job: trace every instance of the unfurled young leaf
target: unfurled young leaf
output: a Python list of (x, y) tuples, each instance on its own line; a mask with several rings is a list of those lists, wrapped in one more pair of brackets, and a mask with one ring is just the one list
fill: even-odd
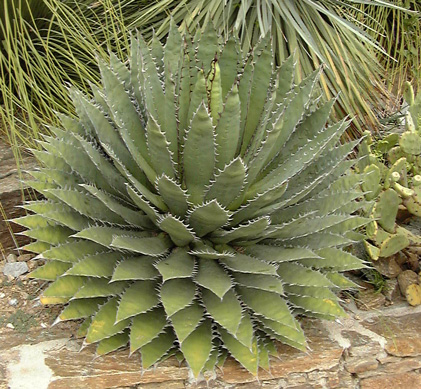
[(294, 69), (292, 58), (279, 69), (274, 68), (267, 38), (244, 59), (234, 37), (221, 46), (214, 29), (208, 28), (191, 42), (189, 36), (181, 36), (174, 25), (165, 47), (154, 38), (150, 49), (141, 37), (133, 38), (129, 68), (113, 56), (110, 68), (101, 63), (104, 88), (94, 90), (95, 102), (73, 91), (79, 119), (62, 118), (65, 131), (58, 129), (41, 144), (47, 151), (36, 153), (42, 166), (31, 182), (48, 200), (27, 203), (24, 208), (35, 213), (15, 221), (29, 228), (27, 235), (39, 241), (26, 247), (48, 262), (33, 272), (31, 276), (54, 282), (44, 291), (41, 302), (67, 304), (57, 321), (85, 318), (80, 335), (85, 337), (85, 343), (98, 343), (97, 354), (102, 355), (129, 344), (131, 353), (140, 352), (144, 370), (175, 352), (185, 359), (195, 377), (223, 362), (227, 352), (254, 375), (260, 367), (268, 370), (275, 339), (303, 351), (307, 346), (304, 333), (295, 317), (298, 312), (328, 320), (344, 314), (332, 290), (355, 286), (337, 272), (364, 267), (364, 263), (342, 248), (351, 241), (349, 233), (370, 220), (349, 215), (360, 207), (356, 180), (342, 176), (353, 163), (345, 160), (356, 144), (336, 145), (347, 123), (325, 126), (332, 103), (317, 109), (309, 109), (311, 93), (321, 72), (316, 72), (291, 90)]

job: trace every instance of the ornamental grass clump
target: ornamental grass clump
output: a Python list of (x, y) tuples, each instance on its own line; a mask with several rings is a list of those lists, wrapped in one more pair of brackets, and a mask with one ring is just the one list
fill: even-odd
[(25, 247), (46, 260), (46, 264), (33, 272), (32, 277), (53, 281), (40, 297), (43, 304), (66, 304), (57, 321), (85, 318), (79, 333), (85, 337), (84, 344), (97, 343), (97, 353), (102, 355), (129, 344), (131, 353), (140, 351), (143, 369), (172, 353), (184, 358), (195, 376), (222, 363), (228, 353), (254, 375), (260, 367), (269, 369), (269, 355), (275, 352), (274, 341), (279, 341), (301, 350), (306, 350), (306, 340), (296, 315), (333, 319), (345, 314), (332, 290), (354, 285), (339, 272), (364, 267), (360, 259), (341, 249), (362, 236), (352, 231), (368, 221), (352, 214), (363, 205), (358, 176), (347, 174), (354, 161), (347, 159), (358, 141), (341, 145), (338, 141), (349, 124), (346, 120), (326, 126), (333, 100), (316, 109), (310, 97), (319, 75), (319, 70), (297, 85), (293, 85), (294, 63), (292, 57), (274, 72), (269, 39), (263, 39), (249, 55), (243, 56), (235, 36), (222, 44), (211, 26), (192, 40), (173, 27), (164, 47), (156, 41), (149, 49), (141, 36), (133, 39), (128, 67), (112, 55), (110, 66), (100, 62), (103, 89), (93, 87), (93, 101), (76, 90), (71, 91), (78, 118), (61, 117), (62, 128), (51, 128), (54, 135), (41, 142), (44, 150), (34, 152), (42, 166), (28, 183), (44, 196), (45, 200), (26, 203), (25, 208), (35, 214), (15, 220), (30, 229), (25, 233), (37, 241)]

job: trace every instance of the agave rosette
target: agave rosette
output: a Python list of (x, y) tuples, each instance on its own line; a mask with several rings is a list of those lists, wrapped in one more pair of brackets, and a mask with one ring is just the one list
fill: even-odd
[(25, 208), (34, 213), (15, 221), (29, 228), (26, 234), (37, 241), (25, 247), (48, 261), (32, 273), (33, 277), (53, 281), (40, 297), (44, 304), (67, 304), (57, 320), (85, 319), (79, 332), (85, 337), (85, 344), (97, 343), (97, 354), (103, 354), (128, 345), (132, 353), (140, 350), (143, 369), (147, 368), (172, 352), (181, 354), (196, 377), (202, 371), (211, 370), (229, 354), (255, 375), (259, 367), (268, 368), (275, 340), (302, 350), (307, 348), (305, 336), (295, 316), (299, 314), (332, 320), (345, 314), (332, 289), (353, 286), (340, 272), (365, 266), (360, 260), (341, 248), (362, 237), (353, 231), (368, 220), (352, 214), (362, 205), (358, 176), (347, 174), (354, 161), (347, 159), (357, 142), (340, 145), (339, 140), (349, 122), (326, 125), (333, 101), (316, 108), (310, 98), (320, 72), (314, 73), (297, 86), (293, 84), (294, 65), (292, 57), (274, 71), (269, 39), (262, 40), (249, 55), (243, 56), (235, 37), (221, 43), (210, 25), (192, 40), (172, 28), (164, 48), (156, 39), (149, 48), (140, 35), (134, 39), (128, 67), (112, 55), (110, 66), (100, 63), (103, 89), (93, 86), (93, 99), (71, 91), (78, 118), (61, 117), (63, 129), (53, 128), (54, 136), (44, 138), (42, 151), (34, 151), (42, 166), (28, 183), (45, 196), (45, 200), (25, 203)]

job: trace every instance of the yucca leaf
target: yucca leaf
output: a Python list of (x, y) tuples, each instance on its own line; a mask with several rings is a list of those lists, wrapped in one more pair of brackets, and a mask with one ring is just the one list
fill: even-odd
[(150, 342), (158, 336), (163, 330), (167, 323), (166, 315), (162, 308), (155, 308), (147, 312), (142, 313), (132, 318), (132, 322), (130, 328), (130, 352), (132, 353)]
[(198, 268), (197, 273), (194, 278), (195, 282), (205, 288), (211, 291), (221, 299), (222, 299), (227, 292), (231, 289), (232, 285), (231, 279), (221, 266), (219, 266), (217, 262), (207, 259), (199, 258), (197, 262), (198, 264)]
[(165, 281), (161, 287), (160, 295), (162, 303), (168, 316), (171, 316), (182, 309), (191, 304), (193, 300), (196, 293), (196, 288), (194, 283), (188, 279), (182, 278), (172, 279)]

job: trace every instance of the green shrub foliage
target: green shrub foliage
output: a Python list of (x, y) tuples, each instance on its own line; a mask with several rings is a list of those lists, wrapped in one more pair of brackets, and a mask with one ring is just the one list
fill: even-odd
[(33, 277), (53, 281), (40, 298), (44, 304), (66, 304), (57, 321), (86, 318), (80, 330), (86, 344), (97, 343), (97, 354), (103, 354), (128, 345), (132, 353), (140, 351), (143, 368), (148, 368), (170, 353), (176, 353), (185, 359), (195, 376), (223, 361), (228, 353), (254, 375), (260, 367), (269, 368), (269, 355), (275, 351), (274, 339), (306, 351), (306, 340), (296, 316), (302, 314), (328, 320), (345, 315), (332, 289), (353, 286), (340, 272), (365, 266), (360, 260), (341, 248), (361, 237), (352, 230), (366, 223), (366, 218), (351, 215), (361, 206), (358, 176), (346, 174), (354, 162), (346, 158), (358, 142), (340, 145), (339, 139), (347, 127), (346, 121), (326, 126), (333, 101), (316, 109), (310, 97), (319, 75), (318, 70), (298, 85), (293, 84), (294, 65), (292, 57), (274, 72), (269, 40), (262, 40), (249, 55), (243, 56), (235, 37), (222, 44), (213, 29), (209, 26), (192, 40), (172, 28), (164, 48), (157, 41), (149, 48), (140, 35), (134, 38), (128, 67), (112, 55), (110, 66), (100, 62), (103, 89), (93, 88), (94, 101), (74, 89), (71, 93), (79, 118), (61, 117), (63, 128), (53, 128), (54, 137), (46, 137), (41, 151), (34, 151), (42, 166), (29, 184), (45, 196), (45, 200), (27, 203), (24, 208), (35, 213), (15, 221), (29, 228), (27, 235), (38, 240), (26, 247), (48, 261), (32, 273)]

